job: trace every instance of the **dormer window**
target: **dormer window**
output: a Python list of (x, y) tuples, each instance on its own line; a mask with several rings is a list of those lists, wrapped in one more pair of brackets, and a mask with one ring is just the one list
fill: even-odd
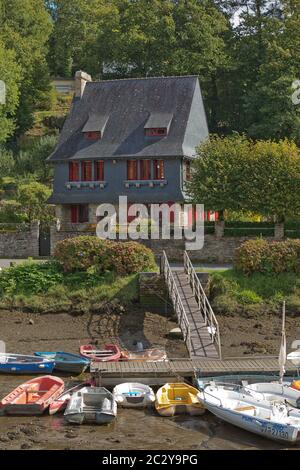
[(168, 135), (173, 116), (172, 114), (162, 113), (151, 113), (144, 127), (145, 136), (150, 137), (162, 137)]
[(90, 140), (100, 140), (101, 138), (101, 132), (89, 131), (91, 132), (86, 132), (84, 133), (85, 139)]
[(92, 113), (93, 114), (90, 114), (88, 119), (82, 130), (83, 133), (86, 140), (95, 141), (102, 139), (106, 125), (108, 120), (108, 116), (105, 116)]
[(167, 135), (167, 128), (148, 128), (150, 129), (145, 129), (145, 135), (148, 136), (163, 136)]

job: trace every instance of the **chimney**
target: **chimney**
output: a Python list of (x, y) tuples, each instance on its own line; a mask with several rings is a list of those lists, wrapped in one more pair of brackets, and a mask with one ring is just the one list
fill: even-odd
[(91, 76), (86, 73), (82, 71), (77, 71), (75, 75), (75, 97), (81, 99), (83, 95), (85, 87), (87, 82), (91, 82), (92, 80)]

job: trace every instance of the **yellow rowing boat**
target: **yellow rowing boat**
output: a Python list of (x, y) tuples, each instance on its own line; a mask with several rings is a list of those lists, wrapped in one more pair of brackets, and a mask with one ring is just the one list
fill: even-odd
[(206, 411), (198, 398), (199, 391), (195, 388), (185, 383), (167, 383), (157, 391), (155, 405), (157, 412), (162, 416), (167, 417), (171, 417), (177, 414), (182, 414), (184, 413), (192, 415), (201, 415)]

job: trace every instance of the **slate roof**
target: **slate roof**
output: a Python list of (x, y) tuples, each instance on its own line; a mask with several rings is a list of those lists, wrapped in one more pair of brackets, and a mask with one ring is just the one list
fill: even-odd
[[(191, 152), (208, 134), (205, 114), (198, 80), (197, 76), (184, 76), (180, 77), (168, 77), (114, 80), (87, 83), (82, 99), (75, 98), (59, 139), (58, 146), (48, 160), (52, 162), (73, 159), (87, 159), (137, 157), (153, 157), (184, 156), (187, 148)], [(149, 122), (155, 127), (163, 127), (162, 123), (170, 125), (168, 135), (160, 137), (145, 137), (145, 126), (149, 126)], [(105, 128), (101, 139), (96, 141), (87, 141), (83, 135), (83, 129), (90, 129), (101, 126)], [(194, 126), (188, 125), (191, 119), (198, 121)], [(191, 109), (196, 109), (196, 113), (191, 117)], [(195, 94), (199, 103), (193, 103)], [(187, 127), (197, 130), (187, 132)]]
[(100, 114), (93, 114), (91, 113), (87, 121), (82, 130), (82, 132), (99, 132), (103, 133), (107, 122), (108, 120), (108, 116), (104, 116)]

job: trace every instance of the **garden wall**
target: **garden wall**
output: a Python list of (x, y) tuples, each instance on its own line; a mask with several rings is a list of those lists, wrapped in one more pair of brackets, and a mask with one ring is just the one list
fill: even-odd
[[(192, 261), (197, 262), (226, 263), (231, 263), (233, 259), (235, 250), (245, 241), (257, 237), (229, 237), (219, 238), (211, 234), (207, 234), (205, 237), (205, 241), (203, 249), (201, 250), (190, 251), (189, 254)], [(164, 249), (171, 261), (178, 261), (182, 262), (183, 253), (185, 248), (185, 243), (181, 240), (144, 240), (141, 242), (152, 250), (158, 258)], [(63, 231), (57, 231), (55, 227), (51, 227), (51, 253), (53, 254), (57, 242), (66, 238), (75, 237), (80, 235), (95, 235), (94, 232)], [(274, 240), (274, 238), (268, 237), (270, 238), (265, 237), (266, 240)]]
[(0, 232), (0, 258), (18, 258), (39, 257), (39, 223), (35, 222), (26, 228), (22, 229), (18, 229), (15, 231), (6, 231)]

